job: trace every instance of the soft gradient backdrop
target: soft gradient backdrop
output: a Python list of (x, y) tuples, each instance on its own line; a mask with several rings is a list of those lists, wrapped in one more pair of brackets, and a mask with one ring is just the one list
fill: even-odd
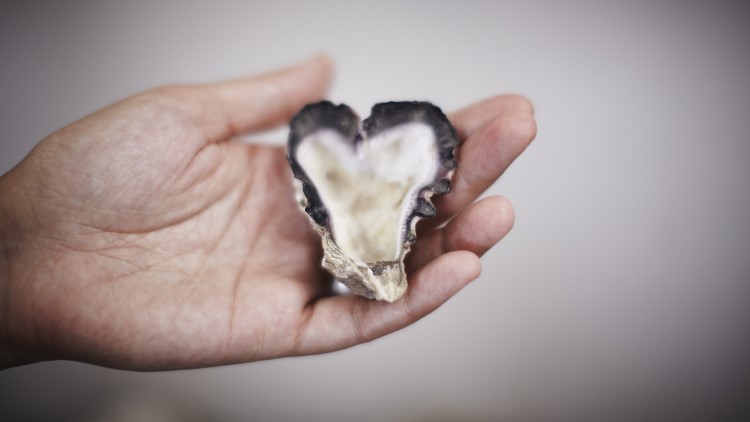
[[(0, 371), (0, 419), (79, 420), (325, 420), (329, 421), (540, 420), (636, 420), (721, 417), (735, 412), (748, 387), (750, 264), (750, 12), (743, 2), (644, 1), (405, 2), (93, 1), (13, 1), (0, 5), (0, 173), (9, 170), (43, 137), (60, 127), (125, 96), (162, 84), (214, 81), (273, 69), (325, 50), (336, 60), (337, 76), (330, 99), (352, 105), (364, 116), (375, 101), (425, 98), (449, 110), (497, 93), (516, 92), (529, 96), (537, 105), (538, 139), (490, 191), (507, 197), (515, 204), (517, 220), (513, 233), (483, 258), (483, 276), (438, 311), (397, 334), (338, 353), (199, 370), (164, 373), (129, 373), (67, 362), (52, 362)], [(284, 142), (284, 130), (259, 136), (263, 141)]]

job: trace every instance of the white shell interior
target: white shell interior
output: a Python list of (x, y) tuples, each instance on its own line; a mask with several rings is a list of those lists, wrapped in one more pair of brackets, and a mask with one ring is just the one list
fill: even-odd
[(296, 152), (297, 161), (310, 178), (328, 212), (333, 238), (338, 246), (350, 257), (366, 263), (399, 259), (406, 230), (407, 219), (413, 210), (419, 192), (433, 182), (439, 167), (437, 146), (433, 128), (423, 123), (409, 123), (394, 127), (360, 143), (353, 149), (350, 140), (344, 139), (338, 131), (323, 129), (313, 132), (300, 142)]

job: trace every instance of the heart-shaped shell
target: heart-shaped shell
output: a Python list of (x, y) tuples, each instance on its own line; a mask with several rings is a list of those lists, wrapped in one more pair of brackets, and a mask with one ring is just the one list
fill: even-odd
[(439, 108), (427, 102), (387, 102), (374, 105), (370, 116), (360, 123), (358, 116), (347, 106), (324, 101), (306, 106), (291, 120), (287, 156), (297, 184), (300, 203), (315, 229), (320, 233), (324, 252), (323, 267), (355, 293), (371, 298), (393, 302), (403, 296), (407, 287), (404, 260), (416, 238), (415, 226), (419, 219), (432, 217), (437, 213), (431, 201), (432, 194), (444, 194), (450, 191), (450, 179), (456, 164), (454, 151), (458, 143), (456, 131)]

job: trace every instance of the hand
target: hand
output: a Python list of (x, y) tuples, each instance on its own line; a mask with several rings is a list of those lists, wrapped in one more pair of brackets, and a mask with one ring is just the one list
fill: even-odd
[(330, 296), (330, 277), (320, 269), (320, 240), (295, 202), (284, 148), (236, 142), (231, 137), (284, 124), (303, 104), (323, 98), (331, 77), (331, 63), (322, 56), (295, 67), (262, 76), (217, 84), (158, 88), (118, 102), (48, 136), (12, 171), (0, 178), (0, 365), (7, 366), (49, 359), (73, 359), (111, 367), (150, 370), (206, 366), (333, 351), (366, 342), (409, 325), (429, 313), (480, 274), (479, 257), (507, 233), (513, 222), (513, 212), (507, 200), (493, 196), (473, 204), (536, 135), (530, 102), (518, 96), (498, 96), (449, 115), (462, 141), (452, 193), (435, 200), (440, 214), (435, 220), (421, 223), (419, 239), (408, 259), (409, 288), (406, 296), (392, 305), (351, 295)]

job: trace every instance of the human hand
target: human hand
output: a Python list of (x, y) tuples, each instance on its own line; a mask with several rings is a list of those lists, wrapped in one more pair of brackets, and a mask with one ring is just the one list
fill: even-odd
[(295, 202), (290, 173), (282, 147), (245, 144), (230, 138), (279, 125), (307, 103), (322, 99), (331, 79), (331, 63), (321, 56), (295, 67), (262, 76), (216, 84), (157, 88), (118, 102), (48, 136), (12, 171), (0, 177), (0, 367), (51, 359), (71, 359), (120, 368), (154, 370), (216, 365), (332, 351), (365, 342), (407, 326), (429, 313), (480, 274), (479, 257), (511, 230), (514, 215), (508, 201), (497, 196), (471, 203), (493, 183), (536, 135), (531, 103), (519, 96), (493, 97), (450, 115), (462, 142), (452, 192), (435, 200), (439, 216), (420, 223), (418, 240), (407, 261), (409, 288), (405, 297), (391, 305), (352, 295), (330, 296), (331, 278), (320, 269), (320, 240)]

